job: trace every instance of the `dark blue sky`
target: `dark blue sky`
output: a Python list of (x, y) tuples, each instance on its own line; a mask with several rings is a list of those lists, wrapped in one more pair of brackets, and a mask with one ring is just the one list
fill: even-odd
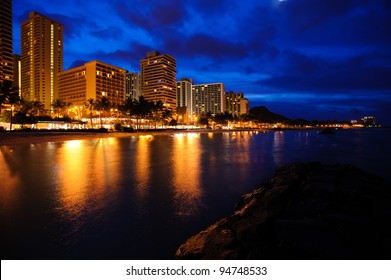
[(225, 0), (164, 0), (104, 0), (94, 1), (72, 0), (13, 0), (15, 46), (14, 51), (18, 54), (20, 47), (20, 23), (27, 19), (29, 11), (37, 11), (64, 24), (65, 28), (64, 56), (65, 69), (96, 59), (133, 71), (139, 71), (139, 62), (148, 51), (155, 50), (173, 55), (177, 60), (177, 77), (192, 77), (196, 83), (224, 82), (227, 91), (243, 92), (250, 101), (251, 107), (263, 105), (276, 112), (291, 118), (322, 119), (356, 119), (366, 115), (376, 115), (381, 123), (391, 124), (391, 1), (387, 0)]

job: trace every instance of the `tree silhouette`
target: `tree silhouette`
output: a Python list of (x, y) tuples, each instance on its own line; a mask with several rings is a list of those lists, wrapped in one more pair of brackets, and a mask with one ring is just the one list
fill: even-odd
[(90, 122), (91, 128), (93, 127), (92, 120), (93, 113), (95, 104), (95, 100), (93, 98), (89, 98), (85, 104), (85, 107), (89, 110)]
[(139, 128), (139, 120), (140, 118), (144, 118), (149, 115), (150, 111), (150, 105), (148, 101), (147, 102), (143, 96), (140, 96), (138, 100), (134, 99), (133, 102), (133, 113), (136, 117), (136, 126), (138, 130)]
[(106, 111), (106, 112), (110, 110), (111, 105), (109, 101), (106, 97), (102, 97), (102, 99), (98, 100), (95, 101), (94, 105), (94, 109), (98, 111), (99, 111), (100, 122), (100, 126), (103, 127), (102, 120), (102, 113)]
[(63, 100), (59, 99), (55, 99), (51, 104), (52, 107), (54, 112), (57, 112), (57, 118), (59, 118), (61, 110), (63, 110), (67, 105)]

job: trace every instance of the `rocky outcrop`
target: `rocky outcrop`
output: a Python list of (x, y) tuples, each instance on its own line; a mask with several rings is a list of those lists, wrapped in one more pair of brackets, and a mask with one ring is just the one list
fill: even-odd
[(189, 239), (176, 252), (177, 259), (391, 259), (391, 187), (380, 178), (350, 165), (328, 165), (316, 163), (297, 163), (278, 170), (275, 176), (252, 193), (246, 195), (238, 202), (232, 215), (217, 222)]

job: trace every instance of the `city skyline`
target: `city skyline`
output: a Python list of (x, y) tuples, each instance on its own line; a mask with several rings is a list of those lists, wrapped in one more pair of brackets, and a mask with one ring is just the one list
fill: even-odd
[(155, 50), (173, 55), (177, 60), (177, 80), (183, 77), (193, 78), (196, 83), (224, 82), (227, 91), (243, 92), (250, 101), (251, 106), (265, 105), (272, 110), (292, 118), (323, 119), (356, 119), (364, 115), (376, 115), (381, 123), (391, 123), (389, 112), (391, 108), (391, 77), (390, 4), (386, 1), (326, 1), (287, 0), (283, 1), (271, 0), (258, 3), (229, 1), (204, 2), (170, 1), (163, 5), (150, 0), (147, 5), (137, 1), (129, 3), (124, 1), (100, 1), (91, 8), (88, 3), (78, 3), (72, 0), (57, 2), (13, 0), (14, 26), (14, 53), (18, 53), (20, 24), (31, 11), (36, 11), (65, 24), (64, 45), (64, 70), (92, 60), (100, 60), (133, 71), (139, 71), (139, 62), (147, 52)]

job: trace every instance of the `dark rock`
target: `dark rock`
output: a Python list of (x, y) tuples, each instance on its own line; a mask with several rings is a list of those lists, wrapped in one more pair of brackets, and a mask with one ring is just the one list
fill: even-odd
[(391, 187), (383, 179), (350, 165), (335, 164), (330, 166), (314, 162), (293, 164), (278, 170), (275, 176), (252, 193), (244, 195), (235, 207), (235, 212), (230, 216), (219, 221), (187, 240), (176, 252), (176, 257), (180, 259), (391, 259)]

